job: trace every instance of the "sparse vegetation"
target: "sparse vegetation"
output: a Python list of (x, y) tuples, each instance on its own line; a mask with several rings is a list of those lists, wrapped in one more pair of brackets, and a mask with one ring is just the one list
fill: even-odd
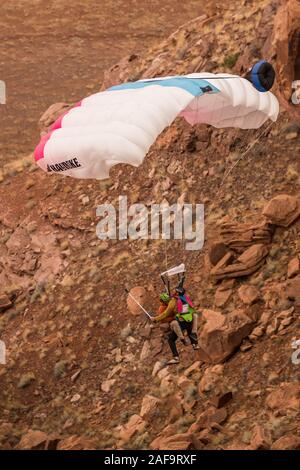
[(65, 375), (68, 364), (68, 361), (64, 360), (61, 360), (57, 362), (54, 367), (54, 375), (57, 380)]
[(22, 389), (27, 387), (35, 381), (35, 375), (33, 372), (29, 372), (24, 374), (20, 377), (20, 379), (17, 387)]

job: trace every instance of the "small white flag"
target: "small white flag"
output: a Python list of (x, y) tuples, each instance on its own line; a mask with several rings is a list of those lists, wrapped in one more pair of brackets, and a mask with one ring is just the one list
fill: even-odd
[(179, 265), (169, 269), (170, 270), (164, 271), (166, 272), (161, 273), (161, 277), (162, 276), (166, 275), (171, 276), (185, 272), (185, 264), (183, 263)]

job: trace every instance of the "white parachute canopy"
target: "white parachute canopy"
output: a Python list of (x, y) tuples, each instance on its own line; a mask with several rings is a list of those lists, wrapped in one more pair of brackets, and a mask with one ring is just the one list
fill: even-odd
[(275, 96), (270, 92), (260, 92), (247, 80), (236, 75), (224, 74), (212, 74), (203, 72), (180, 76), (158, 78), (122, 84), (92, 95), (84, 99), (55, 122), (47, 135), (43, 136), (35, 151), (35, 159), (42, 169), (51, 173), (58, 173), (78, 178), (91, 178), (102, 179), (107, 178), (111, 167), (119, 163), (130, 164), (138, 167), (143, 161), (150, 147), (162, 131), (173, 122), (177, 116), (183, 116), (191, 125), (203, 123), (212, 125), (217, 128), (234, 127), (244, 129), (258, 128), (269, 119), (276, 121), (280, 107)]
[(161, 272), (161, 276), (163, 276), (167, 275), (168, 277), (185, 272), (185, 264), (183, 263), (170, 269), (166, 271), (162, 273)]

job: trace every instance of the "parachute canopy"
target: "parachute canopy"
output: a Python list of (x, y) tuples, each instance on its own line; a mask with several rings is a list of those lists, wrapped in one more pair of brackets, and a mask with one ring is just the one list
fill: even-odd
[(105, 91), (94, 94), (84, 99), (58, 119), (52, 126), (49, 133), (43, 137), (35, 150), (35, 158), (38, 164), (43, 170), (79, 178), (90, 178), (103, 179), (108, 177), (110, 168), (118, 163), (122, 163), (140, 166), (150, 147), (162, 131), (173, 122), (177, 116), (182, 116), (192, 125), (199, 123), (210, 124), (217, 128), (234, 127), (245, 129), (258, 128), (268, 119), (276, 121), (279, 110), (278, 100), (271, 92), (260, 92), (246, 79), (235, 75), (225, 74), (213, 74), (204, 72), (191, 74), (184, 76), (176, 76), (143, 80), (126, 83), (112, 87)]

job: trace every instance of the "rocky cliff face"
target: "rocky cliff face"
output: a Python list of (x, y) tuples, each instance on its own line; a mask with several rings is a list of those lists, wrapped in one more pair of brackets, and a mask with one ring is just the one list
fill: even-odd
[[(184, 25), (144, 56), (131, 55), (105, 73), (102, 89), (122, 81), (154, 76), (199, 71), (233, 70), (239, 73), (265, 54), (266, 46), (278, 69), (277, 91), (283, 106), (278, 122), (259, 131), (219, 130), (203, 126), (192, 128), (179, 119), (159, 137), (141, 168), (119, 166), (113, 169), (110, 179), (102, 182), (74, 180), (48, 176), (38, 171), (29, 156), (3, 167), (0, 188), (1, 279), (0, 318), (1, 339), (6, 342), (8, 363), (0, 366), (0, 448), (69, 449), (91, 448), (212, 449), (274, 449), (299, 448), (300, 413), (299, 368), (295, 341), (300, 340), (299, 179), (300, 122), (289, 102), (289, 83), (298, 73), (299, 2), (292, 0), (281, 5), (276, 1), (262, 0), (258, 2), (233, 2), (224, 10), (217, 8)], [(204, 250), (187, 253), (177, 241), (170, 241), (166, 249), (164, 241), (99, 241), (96, 236), (96, 205), (106, 202), (116, 202), (120, 193), (128, 196), (128, 203), (168, 200), (205, 203), (206, 230)], [(169, 353), (162, 328), (152, 328), (144, 317), (129, 315), (124, 286), (136, 286), (136, 291), (154, 310), (161, 287), (158, 272), (184, 261), (188, 267), (187, 286), (201, 313), (199, 324), (200, 349), (197, 353), (189, 347), (181, 347), (182, 363), (177, 366), (165, 366)], [(65, 107), (65, 102), (49, 109), (40, 122), (43, 131)], [(287, 51), (292, 62), (288, 68), (283, 50)], [(277, 35), (278, 24), (284, 25), (282, 34)]]

